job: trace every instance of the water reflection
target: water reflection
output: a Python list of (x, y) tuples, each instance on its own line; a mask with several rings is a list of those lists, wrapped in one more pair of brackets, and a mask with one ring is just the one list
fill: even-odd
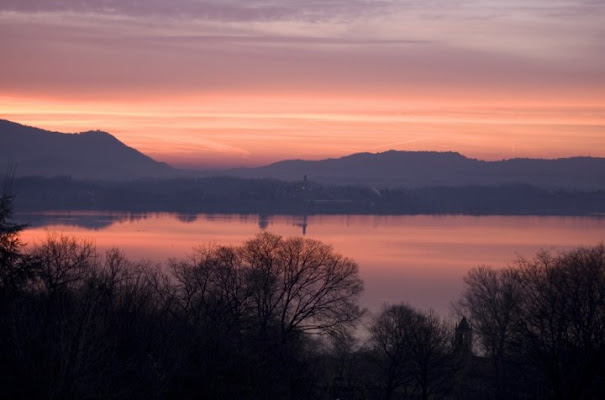
[[(20, 221), (25, 221), (30, 228), (35, 228), (53, 226), (67, 226), (85, 228), (96, 230), (107, 228), (114, 224), (126, 221), (132, 222), (149, 218), (161, 218), (165, 216), (173, 216), (179, 221), (185, 223), (194, 223), (201, 219), (208, 221), (223, 221), (230, 222), (234, 220), (245, 222), (256, 221), (260, 230), (265, 231), (272, 223), (280, 224), (284, 217), (264, 214), (255, 215), (245, 214), (201, 214), (179, 213), (135, 213), (74, 211), (72, 212), (21, 213), (15, 218)], [(291, 220), (292, 225), (300, 228), (299, 234), (306, 235), (308, 215), (294, 215), (285, 218)]]
[(154, 214), (142, 213), (126, 213), (104, 212), (72, 211), (74, 212), (52, 212), (32, 213), (19, 213), (15, 218), (17, 221), (26, 223), (31, 228), (35, 228), (51, 226), (62, 226), (84, 228), (95, 230), (108, 228), (117, 222), (128, 221), (135, 222), (135, 221), (151, 217)]
[(160, 262), (170, 257), (182, 257), (191, 253), (196, 246), (212, 243), (237, 245), (263, 230), (287, 236), (301, 234), (332, 244), (337, 252), (354, 259), (359, 263), (366, 290), (363, 300), (367, 308), (377, 310), (381, 303), (406, 301), (422, 308), (434, 308), (443, 313), (448, 311), (450, 302), (457, 298), (462, 287), (462, 277), (469, 268), (482, 264), (503, 266), (521, 256), (531, 256), (541, 249), (561, 250), (580, 245), (592, 245), (605, 240), (605, 218), (578, 217), (422, 216), (315, 215), (311, 216), (229, 215), (206, 214), (70, 213), (19, 214), (18, 219), (31, 225), (23, 234), (25, 242), (33, 243), (43, 239), (49, 231), (59, 231), (69, 235), (84, 236), (94, 241), (100, 249), (120, 247), (131, 257), (149, 259)]

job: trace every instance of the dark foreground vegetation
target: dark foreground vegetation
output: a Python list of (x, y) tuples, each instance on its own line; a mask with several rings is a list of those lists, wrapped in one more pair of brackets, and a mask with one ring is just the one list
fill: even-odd
[(187, 213), (242, 213), (279, 214), (433, 214), (570, 215), (586, 215), (605, 214), (605, 191), (550, 190), (522, 184), (471, 186), (441, 186), (409, 189), (403, 188), (375, 188), (364, 186), (327, 186), (306, 181), (290, 182), (267, 179), (247, 179), (223, 177), (188, 179), (142, 180), (129, 182), (80, 181), (69, 178), (52, 178), (31, 177), (15, 179), (15, 188), (20, 211), (75, 210), (98, 210), (144, 212), (149, 211), (165, 211)]
[(25, 251), (18, 234), (23, 227), (10, 222), (12, 197), (0, 196), (0, 397), (37, 399), (534, 399), (592, 399), (605, 398), (605, 247), (580, 248), (554, 256), (544, 252), (529, 260), (520, 260), (505, 271), (482, 267), (471, 270), (465, 279), (466, 287), (457, 307), (462, 319), (450, 325), (433, 313), (419, 311), (405, 304), (387, 306), (369, 321), (360, 339), (352, 335), (363, 314), (357, 303), (363, 288), (355, 262), (334, 253), (329, 246), (309, 239), (285, 238), (264, 232), (240, 246), (201, 248), (189, 259), (173, 260), (161, 268), (127, 259), (118, 249), (99, 254), (90, 242), (51, 234), (45, 242)]

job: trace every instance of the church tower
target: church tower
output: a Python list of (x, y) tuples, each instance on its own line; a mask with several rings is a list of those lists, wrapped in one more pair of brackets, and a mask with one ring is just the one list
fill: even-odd
[(465, 317), (463, 317), (456, 327), (455, 334), (455, 351), (459, 354), (469, 355), (472, 354), (472, 329), (470, 325)]

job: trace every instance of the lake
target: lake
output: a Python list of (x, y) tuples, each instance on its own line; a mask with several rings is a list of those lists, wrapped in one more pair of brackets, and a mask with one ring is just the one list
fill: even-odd
[(286, 236), (301, 235), (331, 244), (336, 251), (357, 261), (366, 288), (361, 303), (372, 311), (379, 310), (383, 303), (405, 302), (423, 309), (432, 308), (444, 315), (450, 313), (450, 303), (458, 298), (463, 286), (463, 277), (468, 269), (483, 264), (501, 268), (519, 257), (531, 257), (541, 249), (559, 251), (582, 245), (590, 246), (605, 241), (605, 218), (599, 217), (419, 216), (318, 215), (306, 216), (212, 215), (207, 214), (191, 215), (164, 213), (141, 214), (93, 212), (19, 214), (16, 219), (31, 224), (22, 234), (24, 241), (31, 245), (44, 239), (49, 232), (60, 232), (67, 235), (83, 237), (93, 240), (101, 251), (116, 246), (132, 258), (162, 262), (170, 258), (180, 258), (192, 253), (196, 246), (210, 244), (239, 244), (264, 230)]

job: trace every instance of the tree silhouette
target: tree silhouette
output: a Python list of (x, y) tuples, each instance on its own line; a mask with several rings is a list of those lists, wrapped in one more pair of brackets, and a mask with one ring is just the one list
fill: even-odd
[[(589, 248), (578, 248), (555, 255), (548, 252), (541, 252), (531, 259), (520, 259), (511, 267), (500, 271), (482, 267), (470, 271), (465, 278), (466, 288), (460, 301), (461, 309), (471, 320), (483, 351), (494, 362), (496, 382), (495, 396), (506, 398), (524, 393), (539, 397), (551, 397), (556, 399), (601, 398), (605, 392), (605, 246), (601, 245)], [(489, 376), (489, 370), (482, 371)]]
[(10, 222), (13, 211), (13, 206), (14, 196), (12, 192), (12, 173), (9, 172), (4, 179), (2, 190), (0, 194), (0, 289), (13, 291), (21, 287), (29, 277), (30, 272), (29, 267), (25, 261), (22, 251), (23, 244), (20, 238), (20, 233), (26, 226)]
[(386, 306), (375, 319), (370, 328), (370, 343), (378, 358), (379, 367), (383, 380), (383, 391), (385, 400), (389, 400), (398, 389), (402, 388), (404, 393), (410, 394), (414, 393), (422, 399), (427, 399), (446, 387), (445, 381), (450, 378), (452, 371), (452, 352), (450, 332), (446, 325), (432, 312), (422, 313), (405, 304)]
[(517, 337), (516, 326), (520, 314), (521, 300), (522, 295), (520, 282), (516, 278), (516, 272), (511, 269), (496, 270), (485, 266), (480, 266), (469, 271), (464, 278), (465, 288), (458, 306), (463, 315), (467, 315), (473, 323), (474, 332), (479, 336), (479, 350), (491, 360), (496, 372), (495, 393), (501, 398), (506, 397), (507, 387), (505, 380), (506, 369), (505, 364), (513, 354)]
[(533, 260), (519, 260), (517, 267), (519, 271), (518, 279), (522, 289), (522, 300), (520, 317), (518, 328), (524, 350), (532, 363), (539, 367), (550, 388), (553, 396), (558, 399), (581, 398), (596, 398), (605, 394), (605, 285), (605, 246), (601, 244), (591, 248), (579, 248), (554, 256), (547, 252), (540, 253)]
[(357, 264), (351, 260), (335, 253), (330, 246), (315, 240), (299, 238), (286, 238), (268, 233), (261, 233), (244, 245), (242, 258), (249, 267), (250, 281), (252, 297), (261, 329), (266, 329), (272, 321), (278, 324), (282, 340), (286, 340), (291, 333), (300, 332), (328, 333), (352, 325), (361, 315), (361, 311), (357, 305), (357, 300), (363, 289), (363, 283), (359, 277)]

